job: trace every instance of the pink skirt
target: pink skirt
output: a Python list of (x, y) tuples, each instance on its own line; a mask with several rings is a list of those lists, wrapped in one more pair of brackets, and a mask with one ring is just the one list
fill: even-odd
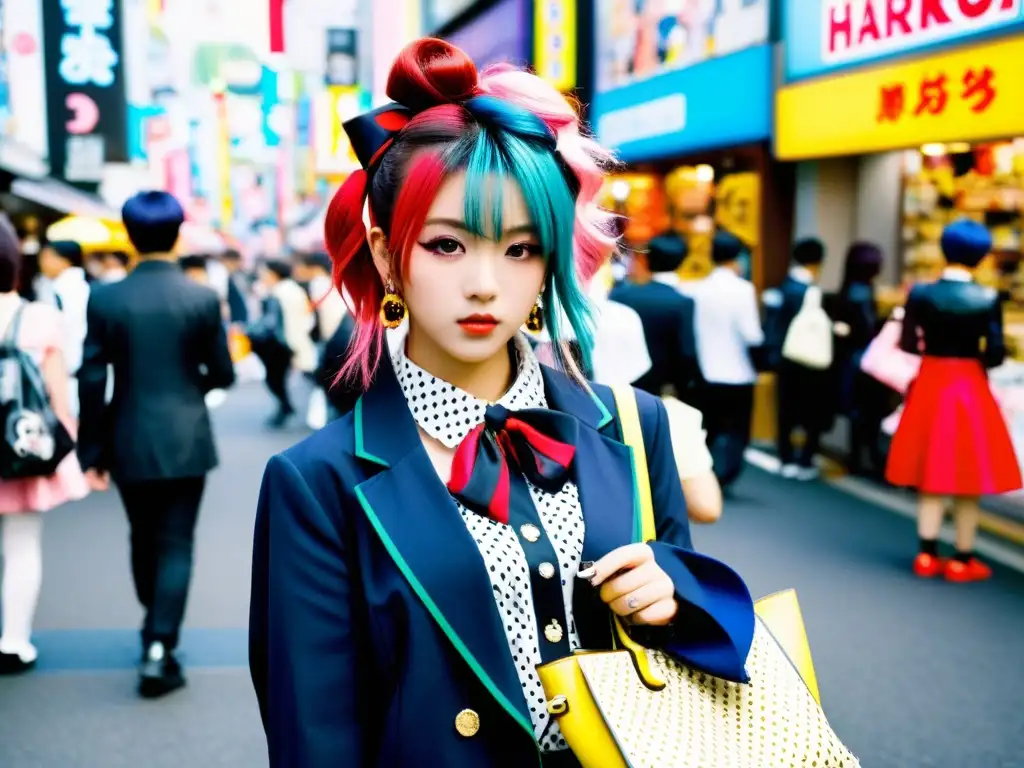
[(28, 512), (44, 512), (68, 502), (83, 499), (89, 494), (89, 487), (79, 464), (76, 453), (72, 451), (61, 463), (53, 476), (5, 481), (0, 479), (0, 514), (14, 514)]

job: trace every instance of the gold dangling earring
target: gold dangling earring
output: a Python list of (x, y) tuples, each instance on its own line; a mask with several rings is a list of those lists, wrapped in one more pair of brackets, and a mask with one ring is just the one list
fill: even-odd
[(539, 298), (531, 310), (525, 324), (527, 329), (534, 333), (538, 333), (544, 329), (543, 307), (541, 299)]
[(407, 313), (407, 307), (404, 301), (395, 291), (393, 284), (388, 280), (385, 294), (381, 301), (379, 315), (381, 322), (385, 328), (392, 329), (396, 328), (401, 325), (405, 318)]

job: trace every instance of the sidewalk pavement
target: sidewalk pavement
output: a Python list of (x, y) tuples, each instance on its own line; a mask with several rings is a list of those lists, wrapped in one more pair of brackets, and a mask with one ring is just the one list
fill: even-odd
[[(841, 464), (831, 458), (819, 457), (822, 481), (846, 493), (910, 519), (916, 519), (915, 494), (911, 491), (893, 487), (849, 474)], [(1024, 573), (1024, 523), (991, 509), (991, 499), (985, 499), (976, 551), (983, 557)], [(747, 462), (769, 472), (778, 472), (780, 460), (771, 452), (758, 447), (750, 447), (745, 454)], [(954, 539), (953, 525), (947, 519), (940, 538), (944, 543), (952, 544)], [(1015, 500), (1011, 501), (993, 497), (1004, 504), (1020, 504)]]

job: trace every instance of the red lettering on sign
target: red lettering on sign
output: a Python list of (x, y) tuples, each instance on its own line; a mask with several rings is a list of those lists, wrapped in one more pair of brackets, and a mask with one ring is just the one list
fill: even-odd
[(903, 114), (905, 106), (905, 88), (902, 82), (887, 86), (882, 86), (880, 93), (880, 106), (876, 122), (897, 122)]
[(903, 0), (902, 7), (897, 7), (899, 4), (899, 0), (888, 0), (886, 7), (886, 35), (891, 38), (895, 33), (894, 29), (897, 25), (902, 29), (900, 34), (909, 35), (911, 32), (911, 27), (907, 17), (911, 9), (912, 0)]
[(942, 6), (942, 0), (923, 0), (921, 10), (921, 30), (927, 30), (932, 23), (939, 25), (949, 24), (952, 21)]
[(829, 15), (829, 48), (831, 52), (837, 50), (837, 36), (841, 34), (845, 36), (846, 40), (843, 46), (845, 48), (850, 46), (852, 37), (852, 25), (850, 4), (846, 3), (843, 7), (844, 15), (842, 19), (837, 19), (836, 13), (837, 7), (830, 8)]
[(873, 5), (870, 2), (865, 5), (865, 11), (858, 38), (858, 43), (862, 43), (867, 39), (878, 41), (881, 35), (876, 19)]
[[(987, 13), (994, 3), (994, 0), (958, 0), (959, 9), (966, 18), (971, 19), (977, 18)], [(1002, 0), (1000, 6), (1000, 10), (1010, 10), (1013, 6), (1013, 0)]]
[(858, 60), (873, 54), (909, 50), (921, 44), (955, 39), (981, 30), (995, 29), (1019, 22), (1022, 0), (823, 0), (821, 22), (823, 35), (821, 45), (823, 58), (827, 61)]
[(913, 114), (920, 115), (925, 112), (935, 115), (942, 114), (948, 102), (948, 94), (946, 88), (947, 78), (945, 74), (940, 74), (934, 78), (930, 79), (926, 78), (921, 82), (919, 102)]
[(997, 94), (993, 81), (995, 72), (988, 66), (977, 72), (972, 69), (968, 69), (963, 78), (964, 89), (962, 93), (962, 99), (975, 101), (970, 106), (971, 110), (976, 113), (984, 112), (993, 102)]

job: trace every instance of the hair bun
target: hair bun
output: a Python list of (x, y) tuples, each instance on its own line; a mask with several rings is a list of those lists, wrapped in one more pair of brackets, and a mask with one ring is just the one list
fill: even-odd
[(387, 83), (386, 93), (392, 100), (416, 112), (436, 106), (465, 100), (476, 92), (478, 84), (478, 73), (475, 65), (467, 54), (447, 41), (433, 38), (423, 38), (410, 43), (400, 53), (392, 66)]

